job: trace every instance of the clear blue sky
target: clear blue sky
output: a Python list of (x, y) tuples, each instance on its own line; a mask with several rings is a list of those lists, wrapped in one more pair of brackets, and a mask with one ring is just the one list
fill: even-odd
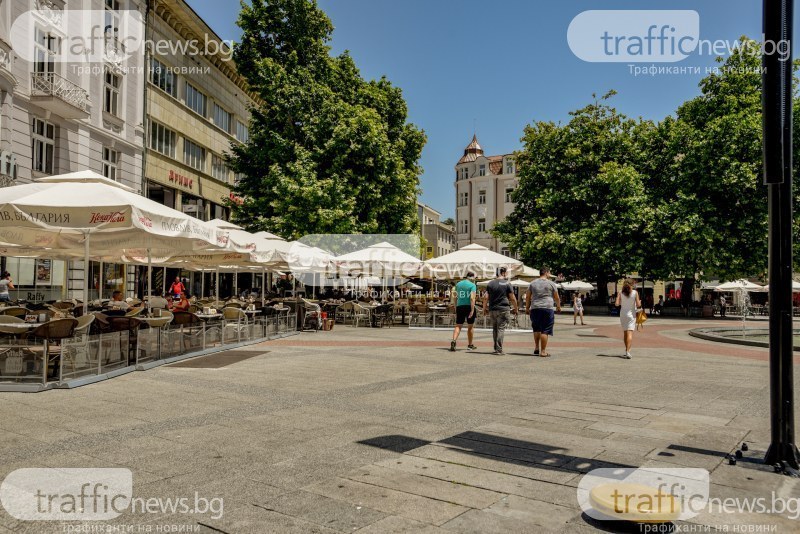
[[(693, 9), (700, 13), (701, 38), (733, 40), (744, 34), (757, 39), (761, 34), (761, 2), (756, 0), (581, 0), (559, 1), (500, 0), (319, 0), (319, 4), (336, 26), (332, 43), (334, 54), (349, 49), (365, 78), (387, 77), (403, 90), (410, 110), (410, 120), (425, 130), (429, 138), (423, 154), (422, 200), (449, 217), (455, 213), (454, 166), (470, 140), (476, 123), (478, 137), (487, 154), (509, 153), (519, 149), (524, 126), (538, 120), (565, 121), (569, 112), (590, 102), (592, 93), (602, 94), (613, 88), (619, 92), (613, 103), (625, 114), (658, 120), (673, 112), (680, 103), (699, 94), (698, 83), (704, 75), (633, 77), (626, 64), (586, 63), (573, 55), (567, 41), (567, 29), (573, 17), (588, 9)], [(240, 32), (236, 25), (238, 0), (187, 0), (222, 38), (238, 39)], [(710, 57), (692, 56), (677, 65), (688, 66), (715, 64)]]

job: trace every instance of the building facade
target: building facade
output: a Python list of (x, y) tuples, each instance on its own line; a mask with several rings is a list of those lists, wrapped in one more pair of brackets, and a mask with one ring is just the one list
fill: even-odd
[(456, 239), (454, 227), (441, 221), (441, 213), (430, 207), (422, 203), (418, 203), (417, 208), (422, 236), (425, 241), (425, 245), (421, 255), (421, 259), (425, 260), (445, 255), (455, 251), (456, 249)]
[(465, 149), (463, 155), (455, 166), (456, 174), (455, 186), (456, 198), (456, 243), (458, 248), (474, 243), (487, 247), (491, 250), (508, 256), (512, 256), (508, 246), (493, 236), (491, 231), (496, 223), (503, 220), (516, 208), (512, 200), (512, 194), (519, 184), (516, 172), (516, 165), (512, 154), (486, 156), (475, 135), (470, 143)]
[[(253, 103), (244, 80), (238, 73), (227, 46), (184, 0), (152, 0), (148, 23), (148, 40), (153, 43), (179, 43), (172, 49), (156, 46), (147, 52), (148, 71), (146, 93), (147, 132), (148, 141), (145, 159), (145, 189), (147, 197), (203, 220), (229, 219), (228, 203), (237, 200), (232, 194), (235, 177), (225, 164), (224, 157), (234, 143), (247, 141), (249, 136), (249, 109)], [(180, 45), (196, 44), (197, 53), (182, 53)]]
[[(133, 11), (143, 21), (146, 0), (0, 0), (0, 187), (28, 183), (36, 178), (89, 169), (141, 192), (141, 183), (144, 137), (143, 114), (144, 54), (139, 51), (123, 52), (113, 33), (126, 13)], [(12, 273), (21, 299), (48, 300), (83, 295), (83, 262), (5, 258), (2, 265)], [(78, 40), (85, 38), (89, 20), (98, 21), (98, 40), (88, 43), (93, 49), (80, 59), (70, 52)], [(118, 281), (109, 290), (123, 287), (133, 271), (122, 266), (108, 266), (107, 280)], [(95, 19), (81, 19), (87, 11), (95, 13)]]

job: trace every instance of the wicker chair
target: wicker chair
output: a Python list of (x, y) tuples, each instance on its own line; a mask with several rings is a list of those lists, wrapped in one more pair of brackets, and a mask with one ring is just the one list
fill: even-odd
[(19, 317), (24, 319), (25, 315), (31, 314), (30, 310), (24, 307), (20, 306), (12, 306), (0, 310), (0, 315)]
[[(41, 339), (44, 343), (42, 349), (42, 359), (48, 370), (48, 379), (52, 380), (55, 379), (61, 352), (61, 344), (62, 340), (73, 337), (75, 329), (78, 325), (78, 320), (69, 318), (71, 319), (58, 319), (50, 321), (37, 327), (26, 335), (24, 339)], [(38, 356), (39, 350), (38, 349), (28, 349), (30, 354)]]
[(187, 347), (187, 341), (191, 342), (195, 341), (199, 338), (202, 345), (203, 327), (202, 329), (203, 321), (193, 313), (182, 311), (174, 311), (169, 333), (171, 337), (178, 336), (179, 348), (185, 351)]
[(77, 321), (78, 323), (74, 331), (74, 340), (69, 345), (67, 349), (64, 353), (65, 364), (69, 362), (71, 365), (72, 373), (75, 373), (77, 367), (84, 368), (89, 366), (89, 333), (93, 322), (97, 318), (92, 314), (80, 317)]
[(224, 332), (230, 329), (234, 330), (237, 335), (237, 342), (241, 342), (241, 337), (242, 331), (246, 330), (249, 326), (247, 314), (240, 308), (230, 306), (226, 306), (223, 310), (223, 341), (224, 339)]
[(126, 363), (129, 366), (135, 363), (137, 359), (138, 341), (138, 332), (142, 324), (142, 321), (133, 317), (124, 317), (109, 317), (108, 321), (110, 328), (110, 332), (128, 332), (128, 343)]

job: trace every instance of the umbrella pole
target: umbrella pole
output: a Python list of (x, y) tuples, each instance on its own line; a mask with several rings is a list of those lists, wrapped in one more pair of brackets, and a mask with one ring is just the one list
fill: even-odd
[(238, 271), (234, 270), (233, 275), (233, 287), (234, 297), (237, 298), (239, 297), (238, 286)]
[(147, 285), (147, 293), (148, 311), (152, 310), (151, 309), (152, 287), (152, 266), (151, 249), (147, 248), (147, 261), (148, 259), (147, 274), (148, 278)]
[(99, 262), (98, 285), (98, 300), (102, 303), (103, 285), (104, 263), (102, 259)]
[(265, 294), (265, 288), (267, 280), (266, 268), (262, 266), (262, 284), (261, 282), (262, 288), (261, 294), (262, 305), (266, 305)]
[(88, 315), (89, 297), (89, 261), (90, 239), (90, 234), (88, 231), (83, 235), (85, 236), (84, 243), (84, 315)]
[(205, 273), (204, 271), (200, 271), (201, 283), (201, 292), (200, 297), (201, 299), (205, 297)]
[(219, 269), (218, 266), (215, 270), (215, 281), (216, 279), (215, 286), (215, 300), (220, 301), (219, 290)]

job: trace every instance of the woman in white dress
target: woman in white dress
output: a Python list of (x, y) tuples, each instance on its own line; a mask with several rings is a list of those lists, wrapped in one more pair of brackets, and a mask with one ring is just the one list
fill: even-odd
[(638, 293), (634, 288), (634, 283), (630, 280), (626, 280), (621, 291), (617, 297), (616, 306), (620, 308), (620, 321), (623, 331), (623, 337), (626, 351), (625, 356), (626, 359), (632, 359), (631, 348), (634, 331), (636, 327), (636, 315), (637, 311), (642, 305)]
[(585, 325), (584, 320), (584, 312), (582, 295), (576, 292), (573, 297), (573, 310), (574, 318), (573, 324), (577, 326), (577, 320), (580, 316), (581, 325)]

